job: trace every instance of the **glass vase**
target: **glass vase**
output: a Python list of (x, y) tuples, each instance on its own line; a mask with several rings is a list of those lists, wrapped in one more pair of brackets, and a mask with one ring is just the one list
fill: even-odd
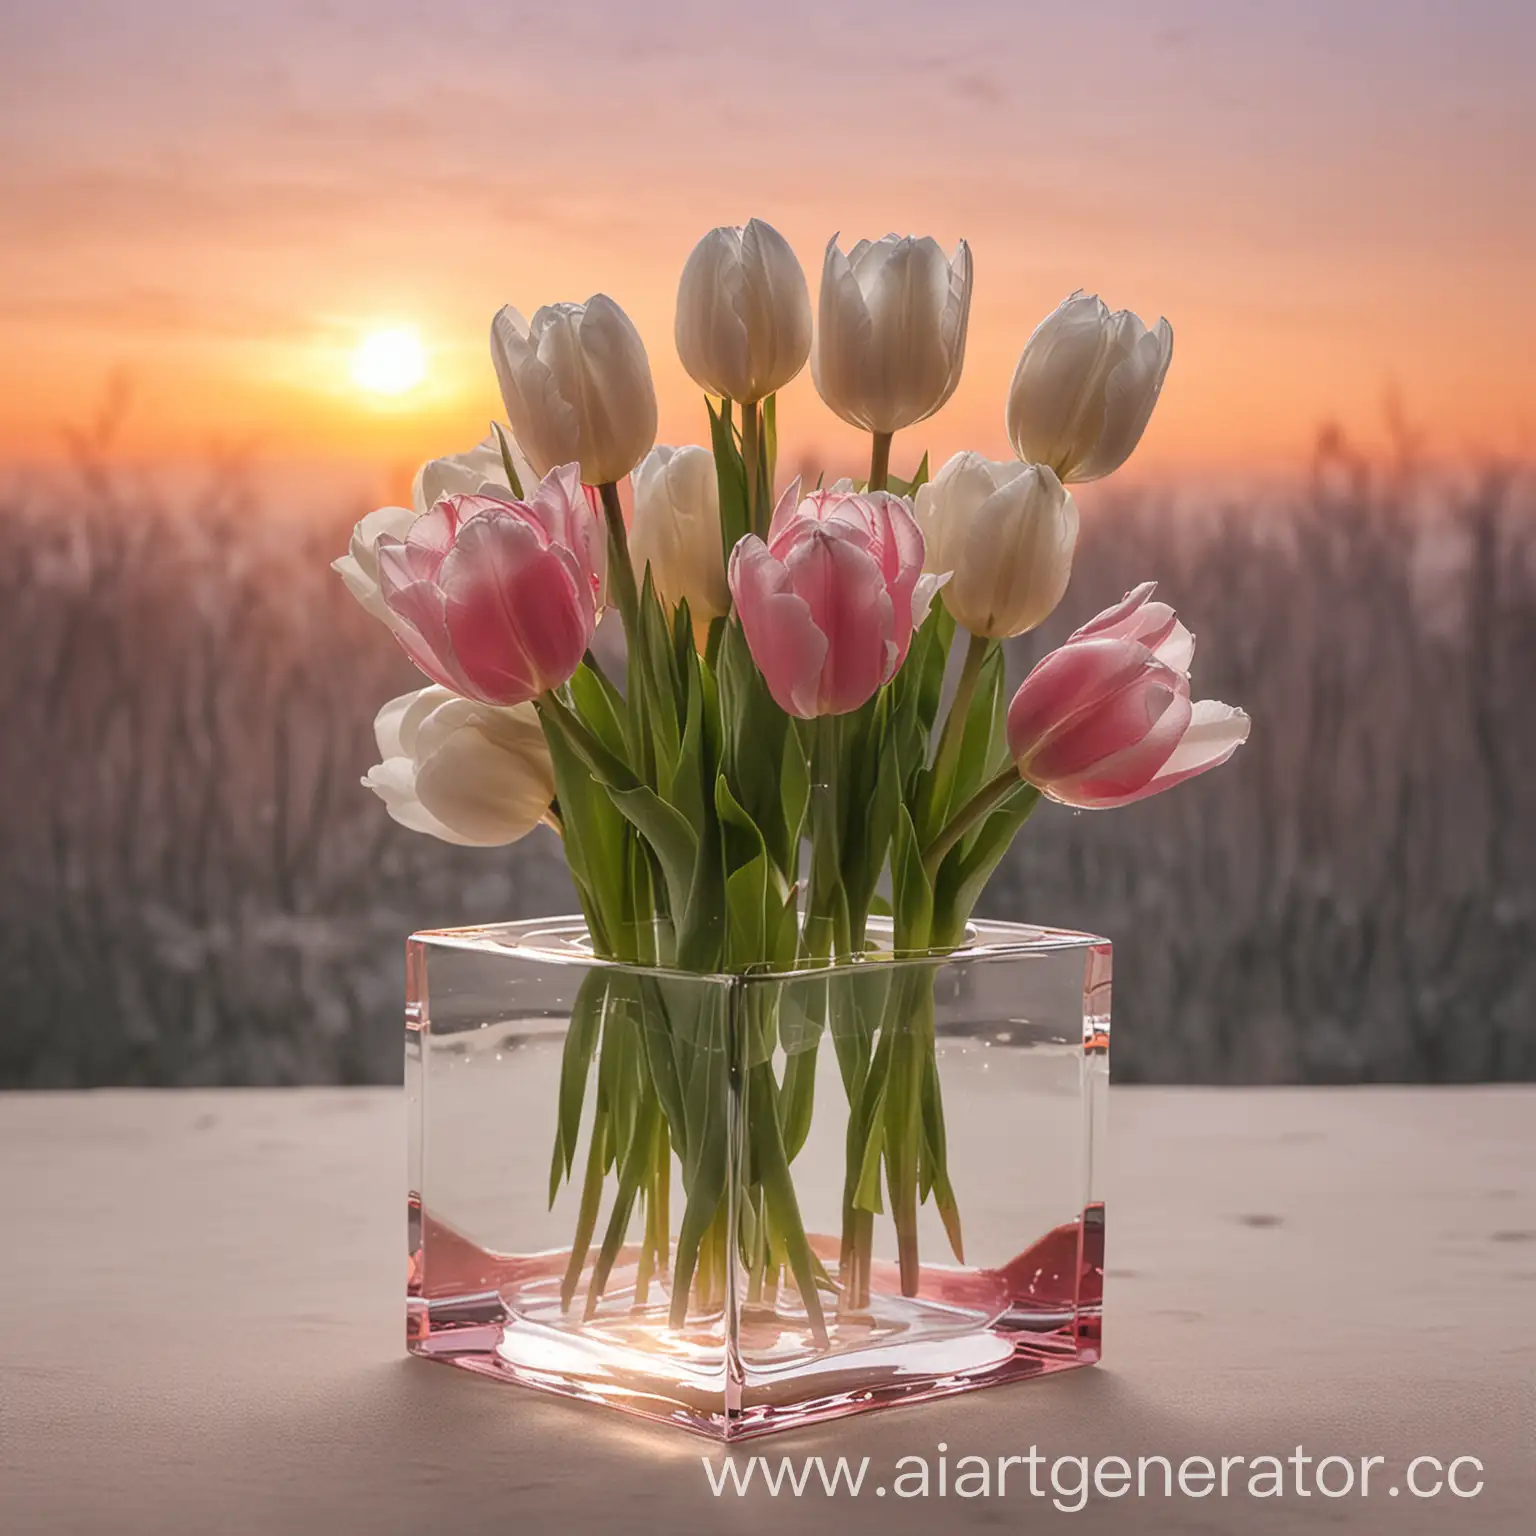
[(783, 973), (702, 976), (596, 960), (580, 918), (417, 933), (409, 943), (406, 1068), (410, 1124), (407, 1336), (410, 1352), (497, 1378), (600, 1403), (730, 1440), (893, 1403), (921, 1400), (1093, 1363), (1100, 1354), (1104, 1212), (1099, 1183), (1108, 1071), (1110, 945), (1085, 933), (976, 921), (963, 948), (942, 954), (892, 956), (888, 927), (871, 923), (871, 952), (847, 963)]

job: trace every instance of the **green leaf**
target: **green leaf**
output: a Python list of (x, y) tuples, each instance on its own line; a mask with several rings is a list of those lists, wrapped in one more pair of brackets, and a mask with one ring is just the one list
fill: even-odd
[(645, 839), (660, 865), (672, 914), (684, 911), (691, 885), (698, 838), (687, 820), (647, 785), (638, 782), (632, 770), (588, 731), (584, 736), (579, 723), (553, 695), (545, 695), (539, 710), (551, 742), (557, 736), (602, 784), (613, 804)]
[(724, 402), (719, 412), (706, 395), (706, 402), (711, 424), (711, 438), (719, 495), (722, 547), (727, 558), (736, 545), (749, 531), (746, 469), (732, 429), (730, 403)]
[(965, 1264), (963, 1237), (957, 1201), (947, 1173), (947, 1138), (936, 1058), (930, 1052), (926, 1059), (922, 1091), (923, 1140), (919, 1158), (924, 1200), (931, 1191), (957, 1262)]
[(589, 1283), (585, 1316), (588, 1321), (594, 1316), (631, 1224), (637, 1194), (649, 1170), (649, 1160), (654, 1144), (656, 1099), (644, 1093), (643, 1084), (638, 1084), (632, 1098), (638, 1105), (618, 1159), (618, 1183), (605, 1236)]
[(922, 851), (910, 812), (903, 804), (898, 811), (892, 855), (892, 872), (895, 946), (898, 953), (925, 950), (930, 947), (934, 910), (934, 891), (923, 865)]
[(561, 1293), (562, 1309), (569, 1309), (577, 1288), (595, 1230), (604, 1177), (608, 1164), (608, 1118), (606, 1110), (600, 1102), (594, 1116), (580, 1205), (570, 1255), (562, 1282)]
[(578, 716), (614, 756), (623, 759), (626, 741), (623, 722), (624, 702), (622, 697), (595, 664), (589, 653), (570, 680), (572, 706)]
[(493, 420), (492, 425), (498, 442), (504, 470), (510, 488), (515, 499), (521, 502), (524, 498), (524, 490), (516, 470), (510, 442), (507, 433), (499, 422)]
[(601, 1028), (610, 975), (616, 974), (603, 967), (593, 967), (583, 978), (572, 1006), (570, 1021), (563, 1046), (561, 1072), (557, 1098), (557, 1125), (549, 1188), (549, 1206), (553, 1207), (560, 1185), (573, 1168), (587, 1083)]
[(799, 843), (803, 834), (811, 793), (809, 766), (798, 733), (791, 729), (784, 732), (782, 767), (779, 777), (784, 842), (775, 851), (787, 878), (793, 880), (797, 872)]
[(705, 993), (694, 984), (697, 1005), (688, 1017), (674, 1020), (674, 1037), (683, 1085), (684, 1136), (674, 1136), (680, 1151), (686, 1200), (675, 1252), (670, 1322), (675, 1329), (685, 1325), (690, 1288), (702, 1240), (714, 1218), (725, 1192), (731, 1157), (727, 1120), (730, 1091), (729, 1016), (728, 994), (723, 986)]
[(932, 809), (934, 829), (941, 828), (1001, 766), (995, 761), (997, 744), (1004, 738), (1006, 706), (1004, 687), (1005, 659), (1001, 647), (993, 647), (982, 663), (973, 695), (963, 723), (961, 741), (952, 779), (942, 805), (936, 801)]
[(661, 790), (663, 798), (670, 799), (670, 786), (677, 769), (680, 741), (679, 705), (682, 693), (675, 665), (671, 633), (648, 567), (640, 595), (638, 634), (628, 637), (630, 646), (630, 673), (635, 685), (631, 692), (644, 700), (642, 713), (649, 739), (649, 761), (655, 765), (655, 777), (645, 776)]
[(951, 850), (940, 867), (935, 882), (936, 891), (933, 924), (933, 945), (947, 948), (959, 942), (971, 913), (985, 886), (1023, 824), (1039, 802), (1039, 791), (1023, 781), (982, 823), (978, 831)]
[(916, 493), (930, 478), (929, 456), (926, 451), (912, 480), (904, 480), (897, 476), (888, 475), (887, 488), (891, 493), (911, 499)]
[(642, 1044), (649, 1076), (679, 1151), (686, 1146), (687, 1128), (683, 1086), (673, 1019), (691, 1010), (696, 1012), (700, 1005), (701, 993), (697, 983), (666, 975), (645, 975), (616, 971), (614, 977), (634, 978), (640, 1009)]
[(545, 731), (555, 776), (556, 792), (564, 817), (564, 850), (595, 943), (602, 954), (613, 955), (624, 925), (623, 894), (625, 887), (625, 820), (574, 748), (558, 721), (544, 715)]
[(641, 784), (625, 791), (609, 785), (608, 791), (616, 806), (643, 836), (657, 857), (666, 886), (670, 911), (675, 914), (685, 911), (691, 885), (698, 837), (687, 821), (652, 790)]
[(777, 1084), (770, 1064), (764, 1063), (752, 1069), (748, 1086), (748, 1118), (757, 1168), (761, 1180), (768, 1215), (784, 1244), (814, 1338), (825, 1348), (828, 1339), (817, 1287), (817, 1267), (806, 1236), (781, 1134)]

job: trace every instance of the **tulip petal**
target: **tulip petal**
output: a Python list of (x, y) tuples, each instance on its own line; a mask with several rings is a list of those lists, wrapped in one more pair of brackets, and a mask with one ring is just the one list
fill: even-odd
[(771, 544), (795, 516), (801, 503), (801, 477), (796, 475), (775, 505), (769, 525), (769, 543)]
[(1102, 612), (1072, 634), (1068, 643), (1085, 638), (1115, 638), (1134, 639), (1150, 648), (1160, 661), (1178, 671), (1187, 673), (1194, 654), (1195, 638), (1177, 619), (1175, 611), (1169, 604), (1150, 601), (1156, 582), (1144, 582), (1125, 596), (1120, 603)]
[[(432, 459), (421, 466), (413, 481), (412, 500), (416, 515), (423, 515), (445, 496), (478, 492), (488, 485), (504, 495), (510, 488), (502, 459), (500, 443), (494, 433), (467, 452)], [(515, 442), (509, 442), (509, 448), (525, 490), (536, 480)]]
[(1109, 313), (1101, 298), (1079, 292), (1068, 297), (1035, 330), (1022, 352), (1009, 391), (1006, 421), (1009, 438), (1021, 460), (1050, 465), (1064, 481), (1070, 479), (1080, 456), (1097, 441), (1103, 426), (1102, 376), (1110, 348)]
[(821, 670), (817, 714), (842, 714), (861, 706), (894, 672), (899, 656), (894, 652), (894, 604), (876, 559), (842, 528), (834, 524), (810, 525), (796, 541), (784, 561), (795, 593), (807, 603), (812, 621), (826, 641), (826, 658)]
[(1015, 464), (1016, 475), (998, 476), (1003, 482), (966, 516), (956, 503), (950, 517), (959, 524), (953, 554), (955, 577), (945, 599), (958, 621), (973, 633), (994, 638), (1009, 638), (1035, 628), (1056, 609), (1069, 584), (1079, 522), (1076, 505), (1049, 467)]
[(372, 767), (360, 782), (382, 800), (390, 817), (409, 830), (435, 837), (443, 841), (463, 846), (468, 844), (466, 839), (442, 823), (422, 806), (416, 795), (416, 774), (413, 760), (407, 757), (394, 757)]
[(527, 320), (511, 306), (504, 306), (493, 319), (491, 335), (492, 360), (511, 427), (535, 474), (541, 477), (557, 466), (580, 458), (581, 424), (576, 411), (561, 389), (561, 383), (546, 359), (541, 356)]
[(391, 631), (416, 666), (433, 681), (460, 694), (469, 691), (469, 686), (455, 659), (444, 616), (442, 594), (435, 582), (415, 579), (405, 545), (385, 538), (379, 540), (378, 557), (381, 595), (388, 611)]
[(1145, 331), (1136, 316), (1123, 314), (1115, 317), (1134, 324), (1134, 341), (1109, 372), (1104, 386), (1104, 423), (1093, 448), (1074, 471), (1074, 480), (1087, 481), (1105, 476), (1121, 466), (1139, 444), (1157, 402), (1172, 359), (1173, 333), (1166, 319), (1160, 319), (1154, 331)]
[(1132, 634), (1134, 630), (1133, 621), (1136, 615), (1155, 593), (1157, 582), (1145, 580), (1126, 594), (1121, 601), (1102, 611), (1071, 634), (1068, 642), (1090, 637), (1099, 638)]
[[(1138, 783), (1150, 778), (1176, 749), (1188, 717), (1188, 696), (1179, 678), (1153, 663), (1122, 687), (1099, 697), (1090, 709), (1076, 711), (1065, 723), (1050, 732), (1025, 762), (1025, 775), (1040, 782), (1098, 776), (1101, 771), (1110, 772), (1118, 757), (1155, 736), (1159, 748), (1148, 758), (1138, 753), (1134, 761), (1144, 769)], [(1156, 731), (1176, 697), (1182, 697), (1185, 707), (1173, 715), (1173, 731)]]
[(729, 583), (750, 649), (775, 701), (788, 713), (801, 719), (817, 715), (820, 677), (828, 652), (828, 640), (813, 621), (809, 604), (792, 589), (789, 572), (757, 535), (747, 535), (736, 545), (730, 561)]
[(741, 233), (727, 226), (712, 230), (698, 242), (685, 264), (680, 281), (674, 331), (677, 352), (690, 376), (708, 393), (724, 398), (744, 399), (750, 386), (750, 357), (741, 256)]
[(1157, 792), (1225, 763), (1248, 738), (1252, 722), (1244, 711), (1213, 700), (1200, 700), (1193, 705), (1192, 718), (1175, 751), (1160, 770), (1151, 788)]
[(377, 713), (374, 724), (375, 739), (382, 758), (412, 757), (421, 722), (434, 710), (457, 696), (446, 688), (435, 686), (414, 691), (388, 701)]
[[(819, 393), (835, 414), (864, 430), (876, 430), (863, 399), (860, 375), (872, 341), (872, 324), (861, 286), (847, 258), (838, 248), (835, 234), (826, 250), (818, 310), (818, 323), (812, 357), (813, 380)], [(862, 243), (853, 250), (857, 258), (866, 247)]]
[[(1076, 721), (1159, 665), (1146, 647), (1134, 641), (1117, 639), (1094, 639), (1067, 644), (1047, 654), (1028, 675), (1015, 694), (1008, 711), (1007, 730), (1010, 749), (1016, 761), (1031, 759), (1055, 736), (1070, 729)], [(1177, 675), (1167, 671), (1167, 677), (1176, 681)]]
[(424, 810), (456, 834), (461, 841), (478, 846), (501, 846), (517, 841), (537, 825), (548, 809), (552, 796), (550, 785), (540, 777), (530, 777), (521, 759), (470, 724), (444, 731), (438, 744), (424, 753), (415, 776), (415, 793)]
[(464, 523), (441, 571), (445, 624), (458, 662), (475, 697), (498, 704), (522, 703), (566, 680), (575, 671), (590, 640), (594, 619), (592, 594), (575, 558), (566, 549), (545, 547), (537, 527), (510, 512), (483, 512)]
[[(1076, 739), (1053, 741), (1045, 754), (1027, 763), (1024, 775), (1039, 783), (1049, 798), (1080, 808), (1105, 808), (1128, 803), (1153, 793), (1156, 776), (1178, 746), (1192, 716), (1188, 694), (1166, 681), (1150, 679), (1122, 692), (1088, 717), (1071, 735)], [(1083, 765), (1074, 770), (1067, 766), (1074, 758)], [(1106, 745), (1111, 750), (1097, 756)]]

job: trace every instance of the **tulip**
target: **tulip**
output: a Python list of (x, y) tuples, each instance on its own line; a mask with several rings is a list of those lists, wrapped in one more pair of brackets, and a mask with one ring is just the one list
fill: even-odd
[(994, 462), (967, 451), (948, 460), (934, 480), (918, 489), (915, 512), (927, 546), (926, 567), (931, 572), (950, 573), (942, 598), (959, 625), (977, 637), (1000, 639), (1020, 635), (1038, 626), (1058, 605), (1068, 585), (1079, 522), (1076, 505), (1051, 468), (1008, 461)]
[(718, 482), (713, 455), (705, 448), (655, 446), (633, 473), (634, 511), (629, 537), (630, 552), (637, 574), (649, 567), (654, 584), (666, 608), (673, 609), (686, 600), (694, 624), (706, 624), (728, 612), (731, 604), (721, 540)]
[[(474, 448), (464, 453), (436, 458), (422, 465), (413, 480), (413, 505), (417, 515), (423, 515), (445, 495), (486, 491), (503, 495), (511, 488), (504, 463), (501, 441), (494, 432)], [(524, 494), (532, 490), (539, 480), (514, 440), (507, 438), (506, 447)]]
[(885, 493), (816, 492), (801, 502), (798, 479), (778, 502), (766, 543), (756, 535), (746, 535), (731, 552), (729, 584), (749, 647), (774, 699), (788, 714), (804, 719), (848, 713), (864, 704), (899, 668), (940, 579), (923, 573), (923, 537), (904, 499)]
[(349, 592), (360, 605), (375, 618), (392, 627), (393, 620), (380, 591), (376, 546), (380, 538), (405, 539), (418, 515), (412, 508), (385, 506), (368, 513), (353, 528), (348, 553), (332, 562), (332, 567), (341, 577)]
[(802, 370), (810, 351), (812, 328), (809, 294), (803, 270), (786, 240), (769, 225), (753, 218), (745, 227), (717, 227), (697, 244), (684, 267), (679, 288), (675, 327), (676, 350), (688, 374), (709, 394), (752, 405), (784, 386)]
[(550, 754), (534, 707), (495, 708), (463, 698), (435, 685), (388, 702), (375, 717), (375, 734), (382, 760), (361, 781), (382, 799), (391, 817), (404, 826), (462, 846), (501, 846), (518, 840), (546, 817), (555, 792)]
[[(510, 489), (498, 437), (494, 434), (466, 453), (436, 458), (422, 465), (412, 481), (412, 507), (386, 506), (369, 513), (354, 526), (348, 554), (332, 562), (332, 568), (340, 575), (352, 596), (374, 617), (389, 625), (393, 620), (380, 594), (375, 547), (381, 535), (404, 540), (415, 520), (424, 515), (443, 497), (452, 493), (485, 491), (503, 495)], [(525, 490), (537, 480), (514, 443), (508, 442), (508, 451)]]
[(854, 426), (886, 436), (931, 416), (950, 398), (961, 376), (972, 287), (972, 262), (968, 245), (962, 240), (953, 258), (947, 258), (934, 239), (888, 236), (877, 242), (860, 241), (845, 257), (834, 237), (827, 247), (819, 300), (819, 322), (812, 362), (816, 387), (831, 410)]
[(578, 467), (573, 463), (547, 475), (527, 502), (485, 493), (451, 495), (439, 501), (426, 516), (414, 520), (404, 538), (384, 534), (374, 545), (380, 592), (396, 636), (418, 667), (437, 683), (486, 704), (521, 704), (566, 681), (582, 660), (595, 626), (603, 570), (601, 529), (581, 486)]
[(1188, 672), (1194, 641), (1167, 605), (1150, 601), (1155, 584), (1147, 583), (1085, 625), (1035, 667), (1014, 695), (1007, 717), (1008, 742), (1020, 774), (1053, 800), (1083, 809), (1108, 808), (1140, 800), (1224, 763), (1249, 736), (1250, 721), (1242, 711), (1215, 701), (1191, 702)]
[(510, 305), (501, 309), (492, 323), (491, 350), (501, 392), (515, 436), (537, 474), (543, 477), (560, 465), (578, 461), (582, 481), (590, 486), (617, 483), (637, 465), (655, 441), (658, 409), (647, 357), (637, 330), (623, 310), (605, 295), (594, 296), (584, 304), (562, 303), (538, 309), (530, 323)]
[(1023, 461), (1049, 465), (1064, 482), (1089, 481), (1108, 474), (1125, 462), (1142, 437), (1156, 403), (1171, 360), (1174, 335), (1165, 318), (1149, 332), (1137, 316), (1127, 311), (1111, 313), (1101, 299), (1077, 291), (1037, 327), (1022, 353), (1010, 387), (1005, 421), (1012, 446)]

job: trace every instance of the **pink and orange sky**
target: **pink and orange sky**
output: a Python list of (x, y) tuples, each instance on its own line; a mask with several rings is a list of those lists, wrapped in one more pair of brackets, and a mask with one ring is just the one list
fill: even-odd
[[(118, 381), (130, 392), (118, 447), (143, 459), (195, 458), (213, 446), (391, 470), (478, 438), (498, 405), (484, 340), (493, 310), (609, 292), (632, 313), (651, 350), (666, 441), (699, 440), (703, 409), (670, 344), (676, 273), (706, 227), (762, 215), (791, 238), (815, 286), (825, 240), (914, 231), (974, 246), (976, 287), (966, 374), (950, 406), (896, 448), (898, 469), (924, 447), (1005, 453), (1002, 400), (1018, 350), (1040, 316), (1079, 285), (1176, 328), (1174, 370), (1136, 464), (1141, 473), (1280, 466), (1303, 455), (1324, 418), (1379, 438), (1388, 396), (1443, 451), (1536, 451), (1535, 9), (1524, 0), (1078, 1), (1045, 5), (1018, 0), (786, 0), (755, 7), (685, 1), (138, 0), (7, 0), (0, 21), (0, 460), (47, 459)], [(430, 355), (427, 382), (389, 403), (358, 390), (347, 364), (361, 337), (386, 324), (415, 327)], [(863, 454), (856, 435), (821, 408), (805, 375), (780, 402), (787, 452), (842, 463)]]

